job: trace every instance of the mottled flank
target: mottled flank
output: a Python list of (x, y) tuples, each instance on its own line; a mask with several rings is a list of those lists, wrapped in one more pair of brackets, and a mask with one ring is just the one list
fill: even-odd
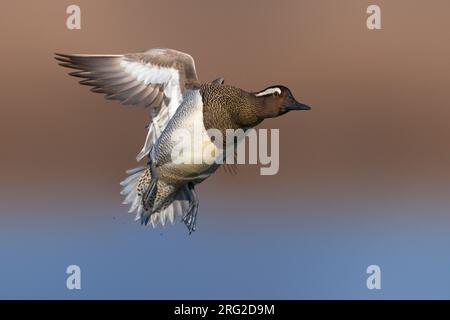
[(148, 187), (150, 183), (151, 175), (150, 170), (148, 167), (140, 177), (137, 186), (137, 193), (139, 197), (142, 197), (144, 190), (146, 190)]

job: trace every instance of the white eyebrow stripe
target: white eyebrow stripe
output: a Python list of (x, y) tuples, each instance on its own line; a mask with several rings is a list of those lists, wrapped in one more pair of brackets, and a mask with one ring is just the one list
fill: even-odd
[(281, 89), (279, 88), (269, 88), (265, 90), (265, 91), (257, 93), (256, 96), (258, 97), (263, 96), (270, 95), (276, 92), (279, 94), (281, 94)]

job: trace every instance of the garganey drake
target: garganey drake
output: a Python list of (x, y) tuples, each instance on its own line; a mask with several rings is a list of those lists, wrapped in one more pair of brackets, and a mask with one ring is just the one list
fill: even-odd
[[(208, 129), (215, 129), (224, 132), (228, 129), (240, 129), (247, 130), (257, 125), (267, 118), (277, 117), (293, 110), (307, 110), (311, 108), (296, 101), (289, 89), (283, 86), (272, 86), (258, 92), (248, 92), (233, 86), (223, 84), (222, 77), (210, 83), (199, 83), (193, 58), (188, 54), (170, 49), (152, 49), (141, 53), (125, 54), (121, 55), (59, 54), (55, 56), (61, 66), (77, 69), (69, 74), (83, 79), (80, 84), (94, 87), (90, 91), (105, 94), (107, 99), (120, 101), (124, 105), (142, 106), (149, 109), (151, 121), (148, 127), (148, 132), (143, 148), (137, 156), (138, 162), (148, 155), (148, 165), (126, 171), (128, 176), (121, 184), (123, 188), (121, 194), (125, 196), (124, 204), (131, 204), (129, 213), (136, 213), (136, 219), (145, 225), (150, 223), (155, 227), (159, 223), (164, 226), (167, 220), (173, 224), (176, 217), (180, 217), (187, 227), (190, 233), (195, 230), (199, 199), (193, 187), (215, 172), (220, 165), (217, 161), (204, 160), (187, 163), (173, 160), (177, 130), (182, 129), (192, 132), (197, 125), (204, 134)], [(212, 138), (208, 138), (201, 146), (217, 148)], [(199, 155), (191, 154), (195, 159)]]

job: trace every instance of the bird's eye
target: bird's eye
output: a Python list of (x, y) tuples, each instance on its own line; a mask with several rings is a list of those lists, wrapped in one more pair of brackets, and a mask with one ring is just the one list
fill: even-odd
[(273, 95), (276, 97), (280, 96), (280, 92), (279, 91), (275, 91)]

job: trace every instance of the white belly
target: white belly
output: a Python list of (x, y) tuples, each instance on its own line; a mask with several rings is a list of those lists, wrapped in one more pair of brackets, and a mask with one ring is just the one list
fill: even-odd
[(203, 105), (202, 98), (199, 91), (195, 91), (189, 102), (186, 106), (179, 106), (186, 109), (180, 110), (183, 115), (178, 125), (172, 131), (170, 135), (172, 142), (171, 159), (174, 164), (186, 164), (204, 166), (208, 167), (222, 157), (222, 150), (216, 146), (221, 143), (216, 142), (216, 144), (211, 141), (211, 133), (217, 140), (223, 137), (218, 137), (216, 130), (207, 131), (203, 122)]

